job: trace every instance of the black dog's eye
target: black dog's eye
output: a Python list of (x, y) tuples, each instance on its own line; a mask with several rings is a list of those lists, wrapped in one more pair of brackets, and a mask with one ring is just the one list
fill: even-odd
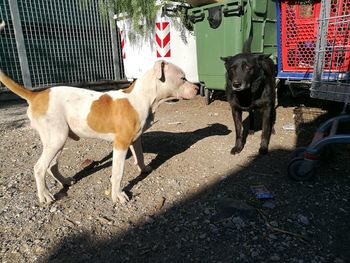
[(184, 77), (182, 77), (181, 80), (186, 81), (186, 78)]

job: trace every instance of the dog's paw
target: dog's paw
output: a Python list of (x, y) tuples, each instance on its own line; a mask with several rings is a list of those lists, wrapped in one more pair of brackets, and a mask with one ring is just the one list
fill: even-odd
[(119, 201), (121, 204), (125, 204), (126, 203), (130, 200), (126, 193), (123, 191), (113, 194), (112, 192), (112, 201), (115, 203)]
[(43, 192), (44, 193), (39, 194), (39, 202), (42, 204), (48, 205), (54, 202), (55, 201), (55, 197), (47, 190)]
[(241, 147), (235, 147), (237, 146), (233, 147), (230, 152), (233, 156), (234, 155), (237, 154), (241, 152), (243, 148)]
[(254, 135), (255, 131), (256, 130), (250, 129), (249, 128), (248, 134), (250, 135)]
[(260, 154), (264, 155), (268, 153), (268, 148), (266, 147), (260, 147), (259, 151), (259, 155)]

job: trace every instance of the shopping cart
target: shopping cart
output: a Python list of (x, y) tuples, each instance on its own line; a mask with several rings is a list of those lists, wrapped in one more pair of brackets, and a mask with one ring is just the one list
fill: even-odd
[(350, 115), (345, 114), (347, 106), (350, 102), (350, 4), (350, 0), (322, 0), (318, 26), (318, 36), (315, 49), (315, 59), (310, 91), (310, 96), (314, 98), (339, 102), (344, 103), (343, 113), (339, 116), (330, 119), (324, 123), (318, 128), (310, 145), (305, 148), (297, 148), (293, 153), (293, 157), (289, 163), (288, 168), (288, 175), (292, 178), (299, 181), (303, 181), (311, 179), (314, 175), (319, 160), (328, 158), (330, 153), (331, 145), (339, 143), (350, 143), (350, 135), (349, 131), (345, 132), (340, 131), (339, 126), (350, 125)]

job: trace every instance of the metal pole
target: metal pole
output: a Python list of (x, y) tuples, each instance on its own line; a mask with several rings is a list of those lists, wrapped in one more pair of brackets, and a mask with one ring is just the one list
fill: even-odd
[[(118, 38), (117, 32), (118, 34), (118, 29), (116, 25), (116, 23), (114, 19), (111, 18), (109, 19), (110, 23), (110, 27), (112, 46), (113, 61), (114, 71), (114, 79), (116, 80), (120, 80), (121, 77), (120, 64), (121, 63), (118, 50), (119, 47), (117, 38)], [(113, 17), (112, 15), (109, 17)]]
[(17, 0), (9, 0), (9, 4), (11, 13), (12, 20), (14, 28), (15, 36), (19, 59), (23, 82), (24, 86), (28, 88), (32, 88), (31, 76), (30, 75), (29, 66), (26, 53), (24, 40), (22, 27), (21, 25), (19, 11), (18, 7)]
[(315, 81), (319, 81), (322, 79), (322, 75), (324, 64), (324, 59), (326, 50), (327, 42), (328, 24), (329, 20), (330, 8), (331, 4), (330, 0), (323, 0), (321, 4), (321, 9), (319, 17), (318, 36), (320, 37), (317, 39), (315, 51), (316, 55), (315, 62), (316, 66), (314, 67), (313, 80)]

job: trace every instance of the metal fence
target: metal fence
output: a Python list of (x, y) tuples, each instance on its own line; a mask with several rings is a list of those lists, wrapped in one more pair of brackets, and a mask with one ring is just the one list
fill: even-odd
[(310, 93), (311, 97), (328, 100), (342, 102), (346, 104), (350, 104), (350, 11), (350, 0), (345, 0), (340, 2), (329, 0), (322, 0), (321, 10), (320, 14), (317, 40), (315, 51), (316, 55)]
[[(102, 19), (98, 10), (98, 1), (60, 0), (43, 1), (39, 0), (0, 0), (0, 22), (5, 20), (6, 26), (0, 33), (0, 68), (17, 81), (29, 88), (38, 88), (62, 83), (76, 84), (96, 82), (107, 80), (119, 80), (123, 77), (121, 67), (122, 60), (120, 52), (120, 38), (115, 25)], [(3, 85), (0, 90), (4, 90)]]

